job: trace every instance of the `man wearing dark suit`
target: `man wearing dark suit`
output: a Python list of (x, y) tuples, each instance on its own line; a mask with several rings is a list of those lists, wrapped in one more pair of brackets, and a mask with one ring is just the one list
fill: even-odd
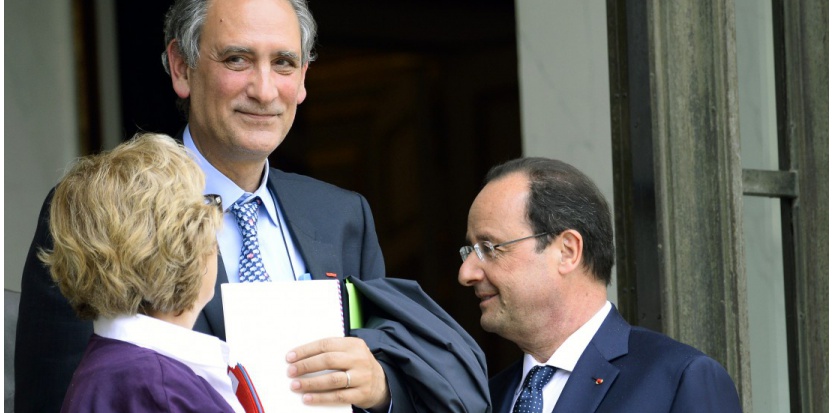
[[(265, 270), (270, 280), (288, 280), (355, 277), (366, 280), (384, 277), (384, 264), (369, 206), (362, 196), (304, 176), (285, 173), (269, 167), (267, 157), (283, 140), (293, 123), (296, 107), (306, 98), (304, 80), (315, 38), (315, 24), (304, 0), (177, 0), (168, 12), (165, 23), (166, 49), (162, 59), (189, 123), (179, 138), (192, 152), (207, 176), (206, 192), (221, 195), (226, 222), (218, 240), (221, 258), (215, 296), (198, 318), (195, 329), (225, 339), (219, 283), (243, 281), (243, 270), (238, 266), (244, 241), (236, 219), (230, 211), (231, 205), (255, 202), (256, 228)], [(92, 332), (92, 323), (79, 321), (39, 260), (36, 253), (53, 245), (48, 232), (48, 210), (51, 194), (45, 202), (23, 274), (15, 363), (17, 412), (58, 412), (71, 377)], [(306, 404), (349, 403), (366, 410), (399, 411), (407, 405), (404, 390), (391, 366), (376, 360), (363, 339), (349, 337), (323, 340), (300, 347), (286, 355), (294, 391), (302, 393)], [(316, 377), (298, 377), (321, 370), (334, 370)]]
[(486, 184), (472, 204), (468, 219), (467, 238), (473, 245), (461, 248), (462, 265), (457, 278), (462, 285), (472, 287), (480, 302), (482, 328), (515, 342), (525, 354), (523, 359), (491, 378), (489, 384), (494, 412), (740, 412), (739, 399), (733, 382), (723, 367), (700, 351), (657, 333), (628, 325), (606, 298), (613, 262), (613, 232), (608, 204), (593, 182), (577, 169), (560, 161), (541, 158), (520, 158), (494, 168), (486, 176)]

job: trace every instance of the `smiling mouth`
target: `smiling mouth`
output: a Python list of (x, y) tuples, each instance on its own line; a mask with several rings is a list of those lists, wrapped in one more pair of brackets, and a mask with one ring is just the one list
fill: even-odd
[(497, 294), (483, 294), (481, 295), (477, 295), (477, 296), (480, 300), (480, 305), (481, 307), (485, 305), (489, 302), (494, 298), (497, 297)]
[(247, 117), (248, 117), (261, 120), (268, 120), (278, 116), (277, 114), (267, 113), (256, 113), (252, 112), (238, 111), (238, 113), (239, 113)]

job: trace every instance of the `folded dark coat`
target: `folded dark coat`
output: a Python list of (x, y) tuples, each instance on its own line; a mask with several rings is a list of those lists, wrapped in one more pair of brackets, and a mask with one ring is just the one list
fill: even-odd
[(388, 278), (365, 281), (350, 278), (359, 293), (365, 328), (351, 330), (351, 335), (364, 339), (388, 375), (394, 374), (400, 379), (392, 381), (405, 384), (403, 388), (390, 390), (392, 394), (406, 394), (408, 400), (394, 399), (392, 412), (491, 412), (486, 362), (484, 354), (472, 337), (412, 280)]

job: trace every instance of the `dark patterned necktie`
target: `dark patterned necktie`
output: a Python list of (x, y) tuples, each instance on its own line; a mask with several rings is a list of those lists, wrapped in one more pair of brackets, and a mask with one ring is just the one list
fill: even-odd
[(242, 235), (242, 244), (238, 274), (240, 282), (251, 282), (272, 281), (267, 273), (263, 264), (257, 233), (258, 208), (261, 203), (260, 197), (256, 197), (247, 203), (235, 202), (230, 209), (235, 216)]
[(544, 366), (536, 366), (531, 369), (525, 380), (520, 394), (513, 409), (513, 413), (542, 413), (543, 407), (543, 394), (542, 389), (552, 378), (557, 368), (546, 365)]

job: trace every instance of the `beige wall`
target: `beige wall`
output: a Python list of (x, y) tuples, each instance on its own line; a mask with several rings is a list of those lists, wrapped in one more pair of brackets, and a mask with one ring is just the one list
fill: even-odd
[(74, 69), (71, 26), (70, 2), (41, 0), (7, 0), (4, 5), (5, 44), (4, 57), (4, 178), (4, 287), (19, 292), (21, 274), (28, 248), (34, 234), (37, 218), (45, 195), (57, 181), (67, 165), (78, 154)]
[[(599, 187), (613, 209), (613, 187), (608, 68), (606, 12), (605, 3), (600, 1), (567, 0), (563, 1), (539, 0), (516, 0), (518, 54), (519, 62), (523, 150), (524, 156), (541, 156), (560, 159), (575, 166), (587, 174)], [(608, 288), (609, 299), (616, 304), (615, 287)], [(611, 286), (616, 284), (615, 269)]]
[[(4, 115), (5, 121), (4, 172), (5, 176), (4, 259), (4, 285), (6, 289), (20, 291), (20, 280), (24, 263), (37, 223), (37, 217), (44, 198), (79, 152), (76, 88), (71, 2), (36, 0), (10, 0), (5, 3), (5, 108)], [(96, 31), (99, 37), (97, 46), (100, 102), (103, 114), (100, 123), (104, 148), (113, 148), (121, 139), (121, 128), (115, 28), (115, 0), (99, 0), (95, 2), (97, 22)]]

